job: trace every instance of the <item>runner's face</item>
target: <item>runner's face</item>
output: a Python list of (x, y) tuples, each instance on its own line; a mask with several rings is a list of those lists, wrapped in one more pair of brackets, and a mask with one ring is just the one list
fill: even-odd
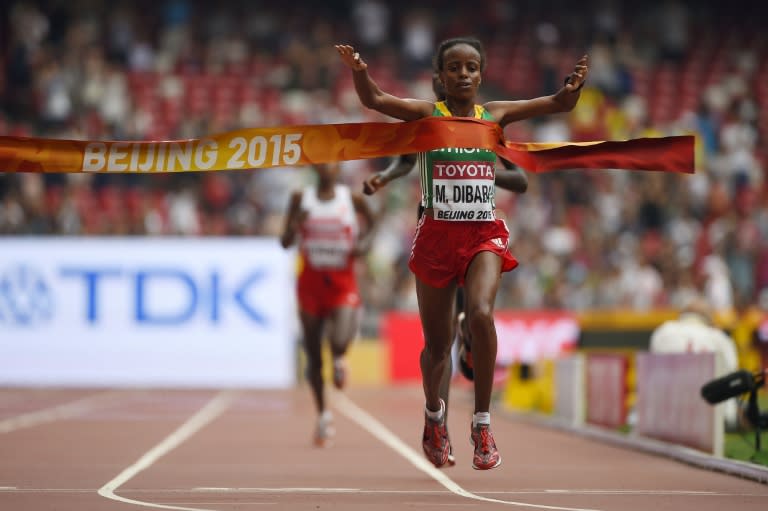
[(443, 68), (440, 75), (445, 87), (446, 97), (454, 97), (458, 99), (470, 99), (476, 97), (481, 80), (481, 57), (478, 51), (470, 45), (464, 44), (458, 44), (451, 47), (443, 53)]
[(326, 185), (335, 183), (338, 177), (340, 170), (340, 165), (337, 163), (330, 163), (326, 164), (317, 164), (315, 167), (318, 177), (320, 184), (324, 184)]

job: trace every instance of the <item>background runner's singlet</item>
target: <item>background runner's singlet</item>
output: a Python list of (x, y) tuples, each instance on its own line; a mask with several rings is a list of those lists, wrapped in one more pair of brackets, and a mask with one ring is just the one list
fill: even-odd
[(339, 184), (335, 185), (334, 198), (329, 200), (318, 200), (316, 187), (309, 187), (303, 191), (301, 202), (301, 209), (307, 212), (307, 217), (302, 226), (299, 247), (306, 267), (317, 270), (339, 270), (351, 268), (353, 260), (352, 254), (358, 233), (358, 227), (356, 214), (349, 187)]
[[(495, 171), (496, 155), (492, 150), (468, 148), (442, 148), (418, 154), (422, 193), (422, 205), (426, 208), (434, 208), (434, 219), (454, 221), (495, 221)], [(447, 117), (452, 116), (444, 102), (437, 102), (432, 116)], [(480, 105), (475, 105), (474, 118), (493, 121), (492, 116)]]

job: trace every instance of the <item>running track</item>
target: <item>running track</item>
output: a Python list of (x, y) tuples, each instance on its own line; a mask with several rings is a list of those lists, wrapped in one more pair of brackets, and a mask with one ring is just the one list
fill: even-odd
[(40, 389), (0, 389), (0, 509), (8, 511), (158, 509), (193, 510), (382, 510), (398, 509), (664, 511), (768, 510), (768, 485), (692, 466), (667, 458), (638, 452), (496, 413), (492, 421), (504, 463), (490, 472), (474, 471), (470, 465), (471, 449), (467, 438), (471, 408), (465, 388), (453, 393), (449, 419), (458, 465), (438, 471), (425, 462), (420, 452), (422, 397), (418, 387), (360, 388), (332, 396), (337, 432), (336, 443), (328, 449), (315, 449), (310, 443), (314, 414), (307, 388), (279, 391)]

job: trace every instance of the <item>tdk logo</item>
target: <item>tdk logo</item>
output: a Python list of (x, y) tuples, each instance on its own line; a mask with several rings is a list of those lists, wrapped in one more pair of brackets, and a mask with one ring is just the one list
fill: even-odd
[[(238, 313), (258, 324), (267, 327), (267, 318), (253, 303), (255, 292), (266, 276), (265, 271), (256, 269), (225, 286), (221, 274), (213, 269), (205, 275), (194, 274), (177, 267), (143, 267), (132, 269), (113, 267), (100, 268), (69, 266), (61, 269), (61, 275), (64, 279), (78, 283), (80, 288), (74, 298), (84, 300), (86, 322), (92, 324), (102, 322), (106, 312), (114, 312), (109, 308), (112, 302), (109, 289), (113, 289), (115, 284), (130, 295), (129, 314), (136, 323), (144, 325), (180, 325), (193, 320), (205, 320), (214, 324), (221, 322), (225, 311)], [(171, 296), (169, 289), (175, 290)]]
[(54, 289), (60, 301), (67, 300), (56, 312), (61, 315), (66, 308), (73, 317), (57, 319), (95, 325), (116, 321), (148, 326), (178, 326), (194, 321), (217, 325), (238, 316), (264, 327), (269, 327), (267, 316), (256, 304), (259, 291), (263, 293), (268, 270), (256, 268), (233, 276), (232, 270), (223, 274), (214, 269), (203, 272), (192, 272), (176, 266), (126, 267), (120, 266), (63, 266), (49, 279), (44, 279), (41, 273), (28, 266), (20, 265), (0, 272), (0, 324), (27, 327), (37, 326), (52, 321), (54, 314)]
[(49, 322), (53, 315), (54, 309), (54, 302), (50, 288), (42, 274), (31, 266), (20, 264), (6, 269), (0, 273), (0, 324), (11, 326), (32, 326)]

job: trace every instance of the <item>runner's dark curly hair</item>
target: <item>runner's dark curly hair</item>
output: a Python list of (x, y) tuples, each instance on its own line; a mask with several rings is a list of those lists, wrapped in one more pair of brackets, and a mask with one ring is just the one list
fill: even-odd
[(466, 44), (476, 49), (480, 56), (480, 70), (483, 71), (485, 69), (486, 57), (484, 48), (481, 42), (477, 39), (473, 37), (458, 37), (445, 40), (439, 44), (435, 55), (433, 64), (436, 71), (443, 71), (444, 62), (443, 61), (445, 52), (449, 49), (459, 44)]

